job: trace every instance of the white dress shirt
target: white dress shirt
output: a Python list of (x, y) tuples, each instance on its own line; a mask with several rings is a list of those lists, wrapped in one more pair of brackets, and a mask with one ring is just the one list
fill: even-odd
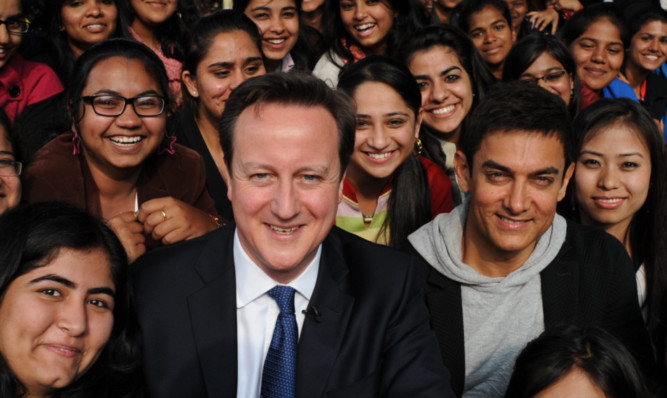
[[(234, 237), (233, 253), (236, 278), (237, 338), (237, 398), (259, 397), (264, 361), (270, 345), (279, 311), (278, 303), (266, 293), (278, 284), (253, 262), (243, 248), (236, 231)], [(296, 320), (300, 337), (305, 314), (303, 312), (307, 307), (316, 283), (321, 255), (321, 244), (314, 259), (298, 277), (287, 284), (296, 290), (294, 300)]]

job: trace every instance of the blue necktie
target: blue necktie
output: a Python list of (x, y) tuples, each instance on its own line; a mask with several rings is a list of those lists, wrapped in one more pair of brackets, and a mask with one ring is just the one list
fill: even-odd
[(297, 360), (298, 331), (296, 322), (294, 306), (294, 289), (287, 286), (276, 286), (267, 293), (274, 299), (280, 308), (280, 313), (277, 319), (270, 346), (265, 360), (261, 386), (261, 396), (268, 398), (293, 398), (295, 394), (296, 364)]

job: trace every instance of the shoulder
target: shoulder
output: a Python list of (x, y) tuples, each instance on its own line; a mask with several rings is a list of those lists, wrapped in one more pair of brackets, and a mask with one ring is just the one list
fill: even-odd
[(21, 77), (25, 90), (40, 90), (38, 91), (44, 94), (39, 98), (35, 98), (34, 103), (63, 91), (63, 87), (56, 73), (47, 64), (30, 61), (20, 58)]
[(24, 199), (28, 202), (53, 199), (63, 199), (75, 192), (81, 191), (83, 182), (79, 166), (80, 158), (73, 155), (72, 133), (67, 133), (58, 136), (49, 142), (35, 153), (33, 159), (27, 166), (22, 178)]
[(332, 257), (344, 263), (353, 279), (367, 281), (375, 286), (384, 285), (394, 285), (398, 283), (405, 283), (406, 276), (416, 277), (418, 273), (418, 259), (410, 254), (382, 245), (375, 244), (334, 226), (324, 243), (323, 256), (330, 256), (327, 261)]
[[(130, 269), (133, 284), (135, 288), (145, 292), (153, 290), (172, 289), (176, 281), (180, 287), (194, 283), (198, 286), (199, 277), (203, 277), (220, 271), (228, 253), (232, 248), (233, 236), (235, 228), (233, 223), (197, 238), (184, 241), (174, 244), (157, 248), (148, 252), (136, 260), (132, 265)], [(203, 272), (207, 275), (199, 275)]]

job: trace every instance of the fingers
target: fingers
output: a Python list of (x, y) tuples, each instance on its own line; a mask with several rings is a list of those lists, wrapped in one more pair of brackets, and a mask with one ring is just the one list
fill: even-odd
[(108, 220), (107, 225), (111, 228), (118, 238), (125, 249), (129, 262), (131, 263), (146, 252), (144, 230), (143, 225), (137, 221), (136, 217), (133, 212), (124, 212)]

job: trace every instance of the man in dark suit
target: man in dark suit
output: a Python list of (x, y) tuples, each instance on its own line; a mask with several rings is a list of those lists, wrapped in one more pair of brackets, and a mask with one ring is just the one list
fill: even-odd
[[(396, 251), (366, 242), (332, 226), (341, 196), (343, 173), (354, 145), (355, 115), (349, 100), (313, 77), (295, 74), (272, 74), (245, 82), (229, 97), (221, 125), (221, 142), (230, 176), (229, 193), (237, 225), (229, 225), (202, 237), (149, 253), (133, 265), (133, 281), (138, 303), (138, 316), (144, 338), (145, 370), (149, 391), (156, 397), (250, 397), (275, 396), (274, 388), (285, 388), (285, 395), (302, 397), (339, 396), (451, 397), (448, 373), (441, 360), (420, 289), (417, 260)], [(288, 307), (283, 308), (279, 296), (289, 291)]]
[(572, 127), (566, 106), (559, 97), (536, 85), (516, 82), (497, 85), (490, 90), (471, 115), (455, 158), (458, 184), (470, 197), (449, 214), (440, 216), (411, 235), (409, 241), (430, 266), (424, 269), (427, 302), (443, 358), (452, 375), (452, 386), (457, 395), (488, 398), (504, 396), (515, 358), (527, 343), (544, 331), (567, 325), (596, 326), (606, 329), (626, 344), (640, 362), (648, 369), (652, 361), (651, 349), (639, 309), (633, 268), (622, 244), (603, 231), (569, 222), (556, 213), (557, 203), (564, 198), (569, 181), (573, 174), (575, 158)]

